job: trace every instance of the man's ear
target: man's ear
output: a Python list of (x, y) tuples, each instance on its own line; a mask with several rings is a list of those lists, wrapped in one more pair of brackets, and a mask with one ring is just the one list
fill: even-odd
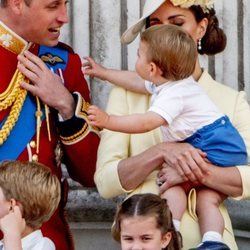
[(9, 6), (15, 14), (20, 14), (24, 4), (25, 4), (24, 0), (9, 0), (8, 3)]

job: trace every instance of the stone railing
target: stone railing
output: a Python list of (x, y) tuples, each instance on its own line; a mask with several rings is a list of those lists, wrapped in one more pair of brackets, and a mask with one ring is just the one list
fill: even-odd
[[(95, 188), (84, 188), (74, 182), (70, 181), (70, 189), (68, 198), (67, 209), (70, 222), (98, 222), (96, 221), (105, 222), (110, 222), (113, 220), (116, 208), (116, 204), (120, 203), (124, 197), (119, 197), (112, 199), (105, 199), (101, 198), (99, 194)], [(72, 186), (72, 182), (74, 185)]]

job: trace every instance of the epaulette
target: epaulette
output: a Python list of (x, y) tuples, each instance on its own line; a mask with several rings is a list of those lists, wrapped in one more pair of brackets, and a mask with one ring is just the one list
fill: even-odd
[(66, 50), (70, 53), (74, 54), (75, 53), (73, 49), (71, 49), (73, 48), (68, 45), (62, 42), (59, 42), (56, 47)]

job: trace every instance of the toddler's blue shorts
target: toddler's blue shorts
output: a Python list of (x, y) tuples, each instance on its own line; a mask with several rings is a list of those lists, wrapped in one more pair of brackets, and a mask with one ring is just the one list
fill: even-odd
[(223, 116), (211, 124), (207, 125), (200, 129), (191, 136), (184, 141), (192, 145), (197, 148), (201, 149), (202, 151), (207, 153), (207, 157), (210, 162), (216, 165), (221, 166), (227, 167), (239, 165), (247, 165), (248, 160), (247, 157), (247, 152), (245, 144), (241, 136), (236, 128), (232, 124), (227, 116)]

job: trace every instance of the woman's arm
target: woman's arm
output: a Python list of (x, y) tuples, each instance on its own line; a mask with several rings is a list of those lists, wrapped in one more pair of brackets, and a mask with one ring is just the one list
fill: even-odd
[[(164, 163), (167, 162), (175, 167), (176, 171), (179, 171), (178, 174), (182, 179), (184, 181), (188, 180), (183, 171), (183, 166), (188, 166), (191, 168), (196, 168), (198, 172), (194, 173), (201, 179), (205, 176), (204, 175), (208, 170), (208, 166), (205, 160), (204, 161), (205, 154), (199, 150), (194, 148), (188, 144), (184, 143), (160, 143), (152, 147), (137, 155), (120, 161), (118, 165), (118, 172), (121, 183), (124, 189), (130, 190), (135, 188), (144, 181), (147, 176), (154, 170), (158, 168)], [(186, 174), (189, 179), (196, 180), (195, 174), (191, 172)], [(196, 165), (199, 164), (200, 168)]]
[(241, 177), (239, 170), (235, 167), (229, 167), (225, 168), (216, 166), (209, 164), (210, 169), (203, 179), (202, 184), (206, 186), (216, 190), (231, 197), (238, 197), (242, 195), (243, 191), (243, 189)]
[[(203, 173), (203, 177), (199, 180), (201, 184), (218, 191), (231, 197), (237, 197), (241, 196), (243, 191), (242, 188), (242, 183), (240, 173), (236, 167), (230, 167), (224, 168), (212, 165), (213, 164), (208, 164), (209, 170), (207, 173)], [(184, 182), (188, 180), (185, 176), (181, 176), (175, 167), (171, 167), (167, 164), (163, 164), (163, 166), (158, 175), (158, 182), (163, 184), (160, 187), (160, 192), (163, 193), (169, 188), (173, 186)]]
[(140, 154), (121, 160), (118, 165), (118, 173), (119, 177), (122, 187), (126, 190), (132, 190), (134, 189), (142, 183), (150, 173), (159, 167), (164, 161), (164, 159), (161, 148), (161, 144), (156, 144), (158, 145), (153, 146)]

